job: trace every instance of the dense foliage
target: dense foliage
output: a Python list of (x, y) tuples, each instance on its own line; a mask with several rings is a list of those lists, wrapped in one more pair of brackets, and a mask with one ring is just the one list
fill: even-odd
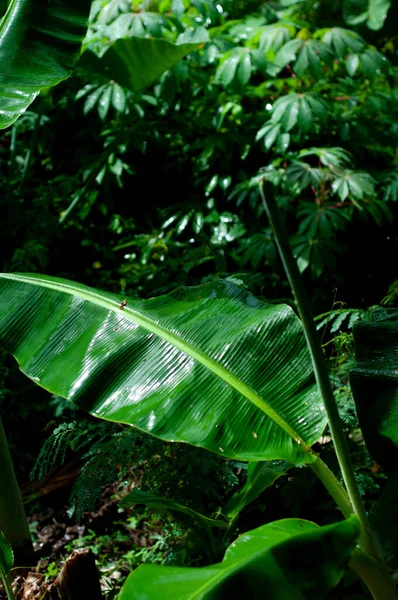
[[(108, 41), (141, 34), (174, 41), (188, 28), (207, 29), (210, 40), (162, 76), (154, 86), (138, 94), (118, 83), (119, 73), (93, 78), (81, 65), (74, 77), (36, 101), (35, 108), (4, 134), (2, 145), (2, 203), (9, 213), (1, 235), (5, 269), (37, 271), (69, 275), (134, 295), (151, 295), (169, 290), (177, 284), (195, 284), (207, 278), (236, 275), (252, 290), (269, 298), (287, 295), (271, 235), (263, 215), (257, 188), (259, 172), (275, 184), (301, 271), (316, 284), (316, 295), (331, 305), (330, 290), (338, 284), (346, 300), (375, 302), (385, 295), (394, 276), (381, 264), (396, 248), (397, 241), (390, 224), (398, 194), (395, 143), (396, 132), (395, 39), (392, 34), (393, 14), (383, 23), (384, 9), (375, 8), (371, 29), (352, 12), (359, 7), (346, 3), (331, 10), (326, 3), (309, 1), (271, 3), (155, 2), (144, 13), (140, 4), (114, 0), (108, 3), (94, 2), (86, 47), (101, 56)], [(364, 273), (352, 268), (359, 256), (363, 256)], [(366, 279), (382, 288), (374, 294), (367, 290)], [(70, 256), (78, 253), (81, 259), (71, 267)]]
[[(385, 475), (365, 451), (348, 382), (348, 371), (353, 363), (352, 325), (368, 317), (367, 308), (376, 303), (394, 304), (398, 295), (391, 259), (397, 249), (396, 219), (398, 202), (397, 129), (397, 39), (394, 27), (398, 10), (390, 1), (342, 0), (332, 6), (324, 0), (143, 0), (94, 0), (83, 54), (71, 78), (52, 89), (46, 89), (0, 139), (0, 242), (3, 271), (43, 272), (72, 279), (128, 297), (149, 298), (181, 287), (225, 279), (271, 303), (283, 301), (294, 305), (259, 194), (259, 181), (264, 177), (273, 184), (294, 254), (310, 295), (332, 371), (332, 378), (354, 461), (359, 486), (368, 507), (385, 484)], [(237, 486), (252, 476), (245, 464), (228, 461), (200, 450), (168, 445), (106, 423), (99, 427), (78, 412), (71, 412), (57, 396), (44, 404), (42, 393), (21, 378), (6, 357), (1, 364), (0, 405), (20, 476), (25, 477), (39, 455), (34, 475), (43, 476), (53, 465), (78, 455), (85, 464), (70, 496), (77, 518), (95, 507), (103, 487), (118, 478), (122, 488), (131, 475), (131, 464), (139, 470), (142, 488), (217, 519), (228, 512), (228, 501)], [(328, 524), (338, 519), (326, 495), (309, 478), (305, 469), (293, 468), (288, 476), (280, 465), (280, 492), (269, 491), (242, 513), (241, 529), (263, 525), (266, 505), (267, 521), (289, 515)], [(155, 56), (167, 60), (167, 43), (195, 48), (158, 78), (136, 79), (111, 61), (144, 38), (149, 40)], [(220, 560), (196, 536), (184, 537), (192, 522), (182, 519), (183, 524), (149, 561), (194, 565)], [(39, 431), (50, 421), (54, 432), (38, 455), (48, 430), (26, 447), (22, 438), (30, 430), (33, 411)], [(334, 467), (329, 438), (326, 434), (315, 448)], [(320, 501), (310, 510), (307, 504), (312, 495)]]

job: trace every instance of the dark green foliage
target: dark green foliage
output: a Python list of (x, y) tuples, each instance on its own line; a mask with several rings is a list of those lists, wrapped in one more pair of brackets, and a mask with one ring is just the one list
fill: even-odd
[(398, 514), (397, 484), (398, 480), (398, 428), (397, 424), (398, 404), (398, 381), (396, 363), (398, 340), (398, 310), (378, 308), (371, 312), (369, 321), (360, 323), (353, 329), (356, 347), (357, 366), (351, 373), (350, 379), (358, 412), (359, 421), (370, 453), (374, 459), (387, 473), (388, 480), (380, 499), (373, 507), (370, 515), (371, 521), (386, 559), (394, 569), (398, 569), (398, 529), (396, 525)]
[[(272, 302), (291, 302), (290, 293), (258, 195), (258, 184), (263, 176), (273, 183), (297, 260), (311, 294), (325, 351), (329, 357), (340, 414), (343, 419), (361, 493), (369, 509), (385, 482), (385, 473), (375, 471), (363, 443), (347, 375), (353, 364), (352, 325), (367, 316), (363, 310), (380, 301), (392, 306), (398, 298), (393, 261), (397, 251), (398, 179), (396, 146), (397, 128), (397, 43), (395, 27), (397, 7), (386, 1), (359, 0), (339, 2), (232, 0), (97, 1), (93, 2), (86, 47), (99, 55), (116, 39), (137, 35), (174, 42), (189, 29), (207, 31), (209, 40), (139, 94), (112, 78), (87, 73), (82, 62), (71, 79), (40, 98), (0, 139), (0, 244), (3, 271), (49, 272), (128, 296), (151, 297), (183, 285), (192, 285), (223, 277)], [(245, 467), (188, 446), (165, 444), (131, 429), (86, 420), (55, 399), (45, 412), (42, 396), (4, 363), (0, 401), (19, 471), (29, 470), (38, 445), (48, 435), (45, 423), (54, 417), (71, 417), (72, 422), (57, 422), (39, 457), (33, 475), (38, 479), (54, 465), (79, 456), (83, 464), (70, 498), (74, 518), (96, 509), (103, 487), (118, 481), (121, 494), (136, 476), (143, 489), (184, 504), (212, 518), (224, 512), (231, 495), (245, 482)], [(245, 530), (288, 514), (328, 524), (339, 517), (306, 469), (293, 469), (241, 513), (240, 527)], [(181, 553), (171, 546), (155, 559), (188, 564), (208, 560), (192, 538)], [(315, 449), (335, 468), (327, 432)], [(37, 438), (26, 447), (34, 414)], [(349, 307), (333, 305), (333, 288)], [(382, 498), (390, 506), (391, 484)]]
[(238, 483), (233, 461), (227, 461), (197, 448), (176, 444), (167, 444), (153, 437), (145, 435), (134, 428), (115, 425), (106, 422), (88, 421), (81, 418), (78, 422), (74, 421), (61, 424), (55, 428), (43, 446), (32, 473), (32, 478), (40, 479), (55, 465), (61, 465), (72, 457), (80, 457), (82, 464), (78, 478), (74, 484), (71, 494), (71, 512), (79, 520), (84, 512), (95, 510), (104, 487), (118, 480), (127, 483), (133, 476), (139, 480), (142, 489), (148, 489), (160, 496), (181, 502), (204, 514), (216, 512), (221, 509), (226, 500)]
[[(271, 298), (286, 295), (284, 282), (258, 197), (257, 184), (263, 174), (275, 184), (301, 271), (318, 280), (319, 295), (337, 284), (346, 286), (348, 296), (358, 299), (347, 258), (348, 241), (365, 228), (370, 237), (393, 216), (396, 196), (396, 161), (394, 148), (396, 112), (394, 40), (376, 36), (367, 25), (382, 22), (363, 1), (359, 16), (349, 17), (354, 7), (346, 3), (332, 10), (323, 2), (316, 8), (304, 1), (274, 4), (205, 1), (187, 3), (158, 2), (151, 12), (141, 12), (141, 3), (93, 3), (90, 28), (85, 47), (102, 54), (108, 41), (136, 35), (146, 35), (174, 42), (190, 28), (209, 31), (210, 39), (140, 95), (107, 78), (88, 76), (82, 68), (65, 86), (54, 89), (45, 101), (38, 142), (33, 152), (29, 176), (31, 182), (19, 200), (18, 183), (24, 171), (24, 153), (36, 116), (28, 112), (5, 136), (0, 156), (6, 164), (2, 188), (7, 190), (2, 201), (11, 206), (20, 201), (26, 206), (23, 220), (11, 218), (12, 230), (5, 224), (3, 241), (5, 269), (70, 273), (71, 268), (62, 255), (79, 252), (81, 259), (72, 271), (74, 277), (144, 296), (167, 292), (174, 286), (237, 273), (251, 290)], [(391, 275), (378, 271), (385, 289), (391, 282)], [(360, 234), (358, 252), (367, 245), (367, 238)], [(50, 240), (42, 223), (52, 224)], [(136, 208), (146, 203), (145, 218)], [(383, 244), (375, 243), (376, 252), (385, 252)], [(391, 251), (396, 247), (396, 240), (390, 240)]]

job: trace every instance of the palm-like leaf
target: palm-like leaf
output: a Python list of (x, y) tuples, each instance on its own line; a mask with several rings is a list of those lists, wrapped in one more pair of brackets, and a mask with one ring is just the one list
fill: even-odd
[(27, 108), (43, 88), (53, 86), (69, 76), (79, 57), (81, 44), (86, 32), (89, 12), (91, 4), (91, 0), (16, 0), (11, 0), (5, 15), (0, 21), (0, 129), (10, 126)]
[(295, 463), (310, 463), (317, 459), (309, 448), (319, 437), (325, 426), (325, 416), (315, 383), (301, 324), (290, 307), (264, 304), (240, 288), (222, 281), (193, 288), (184, 288), (165, 296), (149, 300), (132, 300), (124, 307), (120, 306), (122, 298), (64, 280), (44, 276), (4, 274), (0, 278), (0, 344), (16, 357), (23, 371), (43, 387), (74, 402), (80, 407), (101, 418), (130, 424), (163, 439), (185, 441), (229, 457), (247, 461), (279, 459)]

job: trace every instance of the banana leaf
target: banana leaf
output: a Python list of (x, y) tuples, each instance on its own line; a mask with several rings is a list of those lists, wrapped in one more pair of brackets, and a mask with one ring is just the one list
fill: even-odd
[(230, 282), (219, 281), (192, 288), (183, 288), (164, 296), (148, 300), (128, 299), (57, 278), (37, 275), (2, 274), (0, 278), (0, 345), (16, 357), (22, 371), (34, 381), (51, 392), (69, 399), (81, 408), (100, 418), (132, 425), (164, 440), (188, 442), (227, 457), (244, 461), (285, 460), (294, 464), (313, 463), (317, 457), (309, 448), (321, 435), (327, 420), (315, 381), (301, 323), (290, 307), (265, 304)]
[(91, 0), (10, 0), (6, 13), (0, 21), (0, 129), (8, 127), (25, 111), (43, 88), (53, 86), (69, 76), (79, 57), (82, 41), (86, 33), (88, 18), (91, 4)]
[(342, 576), (355, 547), (359, 532), (358, 519), (353, 515), (348, 520), (325, 527), (319, 527), (313, 523), (298, 519), (287, 519), (264, 525), (239, 537), (227, 550), (223, 562), (202, 568), (189, 568), (142, 565), (128, 577), (120, 594), (120, 600), (223, 600), (230, 597), (241, 597), (247, 600), (263, 600), (268, 597), (277, 600), (321, 600), (338, 582)]

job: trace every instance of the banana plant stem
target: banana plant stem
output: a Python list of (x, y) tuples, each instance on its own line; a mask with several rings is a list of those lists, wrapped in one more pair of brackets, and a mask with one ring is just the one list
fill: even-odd
[(11, 576), (9, 575), (7, 575), (3, 580), (4, 587), (7, 595), (8, 600), (16, 600), (12, 589), (11, 582)]
[(303, 325), (317, 383), (325, 408), (336, 453), (353, 512), (357, 515), (360, 521), (362, 530), (360, 545), (363, 551), (379, 560), (383, 560), (380, 550), (372, 535), (363, 503), (356, 482), (342, 425), (330, 381), (327, 366), (323, 356), (323, 352), (313, 318), (309, 300), (295, 259), (291, 250), (287, 234), (275, 198), (272, 184), (263, 180), (260, 190), (262, 201), (272, 227), (282, 262), (297, 304), (298, 311)]
[(29, 528), (24, 509), (10, 454), (2, 423), (0, 417), (0, 463), (1, 467), (0, 488), (0, 528), (14, 550), (15, 564), (20, 565), (28, 565), (33, 563), (33, 548)]
[(374, 599), (379, 600), (397, 600), (397, 595), (396, 586), (389, 573), (387, 565), (379, 561), (356, 549), (351, 558), (349, 565), (354, 572), (363, 580), (371, 592)]

